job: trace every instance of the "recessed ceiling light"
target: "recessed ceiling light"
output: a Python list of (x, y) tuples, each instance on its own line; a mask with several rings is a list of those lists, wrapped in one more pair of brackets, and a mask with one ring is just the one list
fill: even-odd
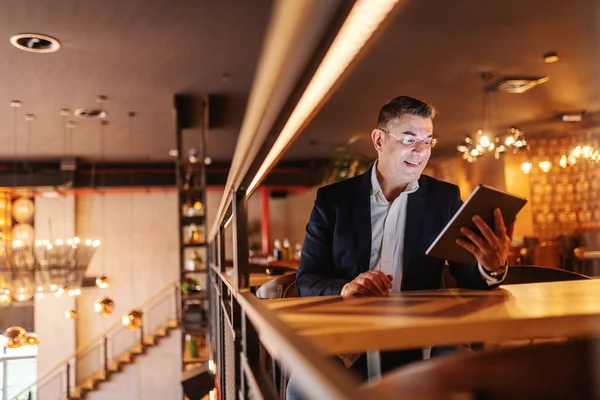
[(585, 111), (580, 111), (582, 112), (577, 112), (567, 113), (561, 114), (560, 117), (563, 122), (578, 122), (582, 121)]
[(103, 119), (107, 117), (107, 113), (105, 110), (97, 108), (81, 108), (74, 111), (74, 115), (80, 118), (85, 119)]
[(170, 150), (169, 149), (168, 155), (169, 153), (169, 156), (173, 157), (177, 157), (178, 155), (178, 151), (174, 149)]
[(11, 44), (19, 49), (30, 52), (39, 53), (49, 53), (58, 51), (61, 47), (60, 42), (56, 39), (46, 35), (31, 33), (15, 34), (10, 38)]
[(554, 63), (558, 61), (559, 59), (557, 52), (553, 51), (549, 51), (551, 52), (546, 52), (543, 56), (544, 62), (547, 63)]

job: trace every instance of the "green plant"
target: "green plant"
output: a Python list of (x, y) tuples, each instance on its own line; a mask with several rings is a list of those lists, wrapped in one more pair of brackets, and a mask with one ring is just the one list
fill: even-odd
[(184, 294), (188, 295), (193, 292), (197, 292), (198, 291), (197, 287), (199, 286), (199, 281), (194, 278), (187, 278), (187, 279), (183, 281), (181, 285), (181, 289)]

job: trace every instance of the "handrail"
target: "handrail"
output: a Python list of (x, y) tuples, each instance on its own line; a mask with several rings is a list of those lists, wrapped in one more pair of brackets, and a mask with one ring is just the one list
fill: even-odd
[[(121, 321), (118, 320), (103, 331), (78, 348), (75, 352), (60, 362), (43, 376), (30, 385), (13, 397), (13, 399), (18, 397), (24, 394), (34, 386), (44, 381), (53, 375), (71, 361), (79, 356), (99, 342), (102, 338), (106, 336), (111, 332), (122, 325)], [(138, 306), (133, 308), (138, 309), (142, 309), (153, 302), (169, 290), (171, 290), (179, 284), (179, 280), (176, 280), (171, 282)]]
[(311, 382), (303, 386), (309, 398), (346, 399), (351, 400), (364, 398), (359, 389), (359, 382), (349, 373), (344, 373), (343, 369), (324, 356), (322, 352), (309, 342), (294, 333), (290, 327), (282, 321), (253, 294), (247, 288), (240, 291), (236, 297), (243, 311), (251, 322), (258, 333), (262, 343), (273, 357), (277, 359), (302, 382)]

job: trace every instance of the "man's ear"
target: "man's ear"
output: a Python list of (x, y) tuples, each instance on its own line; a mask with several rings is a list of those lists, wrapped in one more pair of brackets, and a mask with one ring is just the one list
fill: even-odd
[(378, 129), (373, 129), (371, 135), (372, 140), (374, 147), (377, 152), (381, 152), (384, 144), (384, 135), (382, 130)]

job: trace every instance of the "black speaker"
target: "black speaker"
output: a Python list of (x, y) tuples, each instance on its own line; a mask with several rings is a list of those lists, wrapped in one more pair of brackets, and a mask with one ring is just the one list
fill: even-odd
[(200, 366), (184, 372), (181, 377), (181, 384), (185, 395), (191, 400), (200, 400), (210, 392), (215, 386), (214, 377), (206, 366)]
[(198, 126), (198, 117), (196, 114), (195, 106), (195, 102), (194, 98), (190, 95), (184, 94), (176, 94), (174, 97), (174, 106), (176, 113), (177, 118), (176, 123), (181, 129), (185, 129), (194, 127)]

